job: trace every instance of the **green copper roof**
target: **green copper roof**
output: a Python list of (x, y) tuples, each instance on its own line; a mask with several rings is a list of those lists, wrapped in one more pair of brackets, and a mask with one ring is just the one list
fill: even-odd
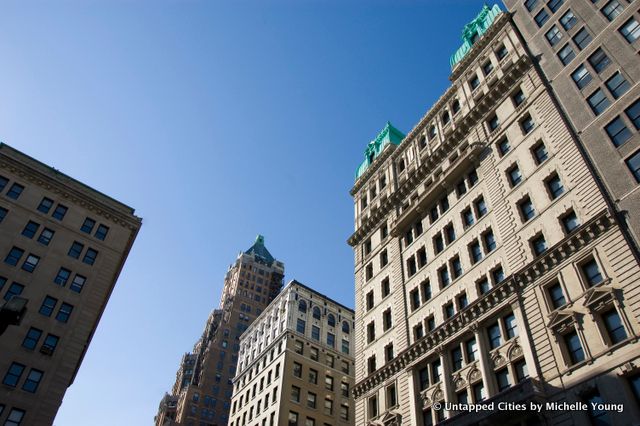
[(485, 4), (479, 14), (469, 23), (463, 28), (462, 38), (463, 42), (462, 46), (450, 57), (450, 64), (452, 68), (459, 62), (460, 62), (469, 51), (474, 43), (484, 34), (485, 34), (498, 15), (502, 12), (498, 4), (495, 4), (490, 8)]
[(244, 253), (255, 256), (268, 265), (271, 265), (275, 260), (273, 257), (264, 245), (264, 238), (261, 234), (256, 237), (255, 244)]
[(387, 122), (385, 126), (375, 139), (369, 143), (365, 151), (365, 159), (358, 167), (355, 176), (356, 181), (367, 169), (380, 154), (388, 143), (398, 145), (404, 139), (405, 135), (399, 131), (399, 130), (392, 126), (390, 122)]

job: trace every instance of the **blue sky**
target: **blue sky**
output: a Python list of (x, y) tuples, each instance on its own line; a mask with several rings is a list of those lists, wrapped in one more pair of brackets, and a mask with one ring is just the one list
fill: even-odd
[(55, 425), (84, 425), (89, 417), (94, 425), (151, 425), (160, 398), (172, 385), (181, 355), (192, 347), (210, 310), (218, 306), (224, 273), (239, 251), (249, 248), (258, 233), (264, 234), (270, 253), (286, 263), (286, 281), (295, 278), (349, 306), (354, 306), (353, 253), (346, 240), (353, 230), (353, 206), (349, 191), (364, 149), (388, 120), (406, 134), (448, 86), (449, 57), (459, 45), (462, 27), (477, 14), (483, 3), (477, 0), (323, 1), (237, 1), (93, 0), (48, 2), (4, 1), (0, 15), (0, 140), (135, 208), (145, 221), (75, 382), (67, 392)]

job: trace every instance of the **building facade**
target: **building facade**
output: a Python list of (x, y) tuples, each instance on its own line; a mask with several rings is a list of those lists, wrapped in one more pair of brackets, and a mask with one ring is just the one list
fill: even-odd
[(505, 4), (513, 14), (513, 18), (539, 65), (571, 126), (578, 136), (605, 188), (611, 195), (616, 207), (637, 245), (640, 240), (640, 192), (636, 190), (640, 181), (640, 92), (640, 60), (637, 53), (640, 49), (640, 9), (636, 2), (625, 0), (559, 0), (547, 1), (529, 0), (525, 1), (505, 0)]
[(240, 336), (279, 293), (282, 287), (284, 275), (284, 264), (273, 257), (264, 245), (264, 237), (258, 236), (253, 246), (245, 252), (239, 254), (234, 264), (230, 266), (226, 274), (219, 307), (210, 314), (201, 337), (194, 346), (193, 351), (183, 356), (169, 400), (177, 401), (174, 407), (166, 403), (166, 395), (162, 401), (155, 419), (156, 425), (183, 425), (187, 426), (218, 425), (228, 425), (230, 404), (233, 388), (232, 379), (236, 374), (240, 345)]
[(89, 344), (141, 225), (141, 219), (135, 216), (133, 209), (0, 142), (0, 284), (1, 306), (7, 302), (26, 299), (26, 311), (19, 325), (9, 325), (0, 335), (0, 374), (2, 378), (0, 389), (0, 425), (52, 425), (66, 390), (73, 382)]
[(242, 336), (240, 344), (240, 362), (234, 384), (230, 422), (230, 426), (275, 426), (280, 425), (299, 426), (339, 426), (354, 425), (353, 404), (350, 394), (354, 384), (354, 341), (353, 336), (354, 312), (324, 295), (294, 280), (289, 283), (280, 294), (261, 314)]
[[(451, 58), (451, 86), (406, 136), (389, 124), (368, 146), (351, 192), (355, 205), (355, 233), (348, 239), (355, 252), (356, 318), (356, 384), (354, 389), (356, 424), (464, 425), (469, 424), (588, 424), (602, 420), (614, 424), (631, 424), (639, 420), (640, 374), (638, 263), (621, 223), (591, 169), (557, 101), (509, 14), (487, 6), (463, 29), (463, 44)], [(548, 403), (539, 410), (499, 409), (499, 404)], [(495, 403), (495, 408), (469, 414), (467, 403)], [(623, 409), (598, 409), (598, 402), (623, 404)], [(570, 409), (563, 405), (569, 402), (585, 409)]]

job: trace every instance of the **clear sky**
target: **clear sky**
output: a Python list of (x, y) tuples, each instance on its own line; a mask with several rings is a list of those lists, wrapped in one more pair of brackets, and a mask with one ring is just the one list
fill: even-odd
[(269, 251), (286, 265), (286, 282), (294, 278), (349, 306), (354, 306), (353, 254), (346, 241), (353, 230), (353, 206), (349, 191), (365, 148), (388, 120), (406, 134), (448, 87), (449, 57), (459, 45), (462, 27), (477, 14), (484, 2), (477, 0), (341, 0), (202, 1), (128, 0), (29, 1), (8, 0), (0, 8), (0, 140), (135, 208), (144, 223), (74, 384), (68, 390), (55, 425), (125, 425), (151, 424), (162, 394), (172, 386), (180, 358), (198, 338), (210, 310), (218, 306), (224, 273), (239, 251), (249, 249), (258, 233), (264, 234)]

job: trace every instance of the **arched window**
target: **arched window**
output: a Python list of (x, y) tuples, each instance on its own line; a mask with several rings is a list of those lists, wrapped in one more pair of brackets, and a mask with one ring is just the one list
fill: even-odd
[(428, 135), (430, 140), (434, 138), (435, 138), (436, 134), (436, 129), (434, 125), (431, 125), (428, 130)]
[(420, 149), (424, 149), (427, 145), (426, 139), (424, 135), (420, 136), (418, 143)]
[(452, 110), (454, 114), (455, 114), (460, 111), (460, 103), (458, 99), (455, 99), (452, 104)]
[(347, 334), (351, 333), (350, 332), (350, 328), (349, 325), (347, 321), (343, 321), (342, 326), (342, 331)]
[(320, 319), (321, 317), (321, 312), (320, 310), (317, 306), (313, 308), (313, 318), (316, 319)]
[(331, 314), (329, 314), (327, 318), (328, 324), (329, 326), (334, 327), (335, 327), (335, 317)]
[(302, 299), (299, 300), (298, 311), (306, 313), (307, 311), (307, 306), (306, 302)]
[(445, 110), (441, 117), (443, 124), (447, 124), (450, 120), (450, 116), (449, 112)]

